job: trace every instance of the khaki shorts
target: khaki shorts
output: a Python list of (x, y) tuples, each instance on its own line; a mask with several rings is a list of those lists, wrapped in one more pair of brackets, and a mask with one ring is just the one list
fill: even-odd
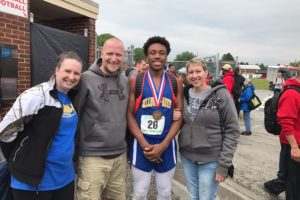
[(78, 164), (78, 170), (76, 184), (77, 182), (76, 195), (76, 200), (97, 200), (101, 199), (101, 197), (109, 199), (120, 200), (126, 200), (126, 192), (127, 184), (126, 186), (127, 170), (127, 156), (125, 152), (123, 154), (115, 158), (91, 157), (79, 157)]

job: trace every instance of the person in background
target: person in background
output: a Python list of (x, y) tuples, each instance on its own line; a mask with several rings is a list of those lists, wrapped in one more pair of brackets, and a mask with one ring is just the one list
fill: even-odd
[(212, 79), (213, 77), (208, 73), (206, 80), (206, 84), (208, 85), (212, 85)]
[[(233, 100), (224, 85), (219, 85), (212, 88), (206, 84), (206, 79), (208, 74), (208, 70), (204, 61), (198, 58), (194, 58), (187, 63), (187, 75), (191, 85), (184, 88), (184, 99), (183, 126), (179, 134), (179, 149), (188, 191), (189, 199), (214, 200), (216, 196), (218, 184), (225, 181), (228, 173), (228, 169), (232, 164), (233, 155), (236, 149), (239, 137), (239, 126), (238, 119)], [(176, 111), (174, 114), (174, 120), (180, 119), (181, 113)]]
[(105, 41), (101, 52), (101, 56), (87, 71), (83, 73), (79, 87), (79, 91), (76, 97), (75, 106), (78, 112), (79, 118), (79, 137), (78, 152), (79, 156), (78, 160), (77, 183), (76, 196), (78, 200), (97, 200), (100, 198), (122, 200), (126, 200), (127, 155), (126, 130), (126, 113), (129, 95), (128, 78), (121, 74), (121, 69), (124, 63), (124, 45), (120, 39), (114, 37)]
[(75, 172), (73, 163), (74, 147), (74, 140), (78, 119), (77, 114), (72, 104), (73, 88), (79, 83), (82, 67), (82, 61), (76, 53), (71, 51), (62, 53), (58, 56), (55, 73), (48, 82), (42, 83), (23, 92), (14, 103), (12, 107), (0, 123), (0, 132), (1, 148), (9, 163), (9, 170), (11, 174), (11, 184), (14, 200), (31, 200), (35, 199), (44, 200), (74, 200), (74, 186)]
[(240, 105), (241, 107), (240, 99), (239, 99), (244, 86), (244, 84), (245, 78), (241, 75), (241, 71), (239, 66), (235, 68), (234, 69), (234, 75), (237, 80), (238, 84), (239, 82), (239, 88), (238, 86), (239, 90), (238, 93), (239, 95), (237, 99), (234, 99), (235, 104), (237, 111), (238, 117), (240, 113)]
[[(285, 191), (285, 184), (287, 176), (287, 170), (288, 156), (287, 156), (289, 152), (290, 151), (289, 146), (284, 143), (281, 143), (281, 147), (279, 157), (279, 168), (277, 174), (277, 178), (264, 182), (263, 185), (264, 190), (274, 195), (278, 195), (283, 192)], [(299, 69), (294, 67), (289, 69), (289, 65), (282, 69), (289, 74), (293, 74)], [(288, 70), (290, 71), (285, 71)]]
[(146, 61), (142, 59), (141, 60), (137, 60), (135, 64), (135, 69), (130, 72), (128, 77), (129, 79), (133, 77), (138, 73), (141, 72), (146, 71), (147, 67)]
[(126, 69), (124, 75), (125, 73), (126, 78), (127, 77), (131, 74), (130, 73), (135, 69), (130, 67)]
[(241, 133), (241, 135), (245, 135), (249, 136), (252, 134), (251, 129), (251, 122), (250, 113), (251, 111), (248, 106), (247, 103), (251, 98), (255, 89), (254, 84), (253, 86), (250, 79), (245, 79), (244, 84), (244, 88), (241, 94), (240, 99), (241, 105), (241, 109), (243, 112), (243, 116), (246, 130)]
[(274, 94), (278, 92), (281, 92), (283, 87), (284, 82), (284, 78), (282, 77), (282, 73), (280, 72), (278, 72), (276, 77), (273, 81), (274, 87)]
[(234, 86), (234, 80), (233, 75), (234, 77), (234, 71), (233, 73), (231, 65), (227, 64), (226, 64), (222, 66), (222, 73), (223, 77), (222, 82), (226, 87), (231, 96), (233, 96), (232, 90)]
[[(279, 100), (277, 116), (278, 122), (281, 128), (280, 137), (280, 142), (288, 148), (285, 152), (287, 173), (287, 177), (285, 183), (285, 191), (287, 200), (294, 200), (299, 199), (300, 195), (299, 184), (300, 186), (300, 122), (300, 93), (294, 89), (287, 89), (281, 96)], [(292, 70), (297, 71), (296, 77), (288, 79), (284, 84), (283, 88), (290, 86), (300, 87), (300, 66), (298, 65), (297, 67), (293, 67), (289, 66), (288, 69)]]
[(181, 73), (179, 76), (179, 78), (183, 84), (183, 87), (187, 86), (188, 84), (189, 86), (189, 82), (186, 74), (185, 73)]
[(264, 183), (263, 184), (263, 189), (269, 193), (273, 194), (274, 195), (278, 195), (283, 192), (285, 191), (285, 183), (287, 175), (287, 155), (286, 157), (287, 153), (286, 151), (289, 151), (288, 145), (281, 143), (281, 147), (279, 157), (279, 168), (277, 174), (277, 178), (267, 181)]
[(171, 50), (169, 42), (163, 37), (157, 36), (148, 38), (143, 47), (145, 55), (150, 66), (144, 77), (140, 96), (136, 100), (135, 93), (135, 79), (130, 79), (130, 96), (127, 113), (128, 127), (133, 136), (130, 147), (130, 155), (131, 167), (133, 178), (133, 191), (132, 200), (142, 200), (146, 199), (151, 180), (151, 172), (154, 171), (156, 180), (157, 200), (171, 200), (172, 186), (172, 180), (175, 172), (176, 162), (176, 142), (175, 138), (181, 126), (181, 120), (176, 121), (172, 121), (174, 108), (182, 112), (182, 85), (181, 81), (176, 79), (177, 89), (177, 94), (174, 93), (170, 79), (171, 74), (165, 72), (164, 67), (168, 56)]
[(176, 68), (174, 64), (170, 63), (168, 66), (168, 68), (167, 72), (170, 73), (176, 77), (177, 77), (176, 70)]

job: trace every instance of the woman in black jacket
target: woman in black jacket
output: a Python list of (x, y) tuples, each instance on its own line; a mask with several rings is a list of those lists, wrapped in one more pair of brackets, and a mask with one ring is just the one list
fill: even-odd
[(74, 139), (77, 126), (78, 117), (70, 99), (71, 91), (79, 82), (82, 68), (82, 62), (78, 55), (74, 52), (66, 52), (59, 55), (55, 71), (55, 75), (51, 77), (49, 81), (40, 84), (27, 90), (20, 95), (14, 103), (12, 107), (0, 123), (0, 133), (1, 147), (8, 161), (11, 178), (11, 186), (13, 194), (15, 200), (30, 200), (34, 199), (45, 200), (74, 200), (74, 185), (75, 173), (73, 164), (74, 144)]

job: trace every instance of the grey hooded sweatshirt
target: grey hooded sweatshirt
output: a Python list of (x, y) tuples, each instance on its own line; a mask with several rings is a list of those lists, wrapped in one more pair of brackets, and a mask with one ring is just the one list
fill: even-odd
[(79, 133), (79, 137), (78, 152), (79, 156), (113, 156), (121, 154), (126, 151), (127, 146), (125, 138), (126, 132), (126, 113), (129, 95), (128, 79), (119, 73), (115, 75), (105, 75), (100, 69), (96, 61), (89, 69), (82, 74), (79, 86), (79, 90), (75, 100), (75, 107), (79, 116), (79, 125), (78, 129)]
[[(191, 120), (187, 111), (187, 99), (184, 97), (184, 103), (183, 126), (179, 135), (179, 150), (182, 155), (191, 160), (200, 163), (205, 163), (217, 161), (217, 173), (223, 176), (227, 176), (227, 172), (229, 167), (232, 163), (233, 156), (236, 149), (239, 137), (240, 136), (238, 119), (236, 109), (232, 98), (224, 85), (219, 85), (209, 90), (200, 107), (194, 120)], [(221, 114), (224, 126), (224, 133), (223, 138), (221, 132), (221, 125), (220, 116)]]

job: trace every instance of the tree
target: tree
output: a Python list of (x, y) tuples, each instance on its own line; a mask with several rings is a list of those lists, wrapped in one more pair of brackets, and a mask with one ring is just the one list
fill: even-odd
[(135, 48), (133, 53), (134, 55), (133, 54), (134, 60), (135, 61), (144, 59), (145, 61), (146, 57), (147, 56), (145, 56), (143, 48)]
[(262, 70), (266, 70), (267, 68), (262, 62), (259, 66)]
[(174, 61), (178, 61), (173, 63), (175, 66), (176, 70), (180, 69), (181, 68), (186, 66), (186, 62), (190, 60), (195, 57), (197, 56), (194, 53), (187, 51), (183, 52), (182, 53), (177, 55)]
[(241, 62), (238, 64), (243, 65), (249, 65), (249, 63), (247, 62)]
[(175, 61), (188, 61), (197, 56), (193, 53), (188, 51), (186, 51), (182, 53), (177, 55), (175, 59)]
[(300, 61), (296, 62), (297, 61), (293, 62), (289, 62), (291, 63), (288, 65), (295, 66), (300, 66)]
[(221, 60), (224, 61), (235, 61), (233, 56), (229, 53), (223, 55)]
[(103, 33), (105, 34), (97, 35), (97, 47), (102, 47), (104, 43), (106, 40), (111, 38), (114, 37), (114, 36), (109, 33)]

